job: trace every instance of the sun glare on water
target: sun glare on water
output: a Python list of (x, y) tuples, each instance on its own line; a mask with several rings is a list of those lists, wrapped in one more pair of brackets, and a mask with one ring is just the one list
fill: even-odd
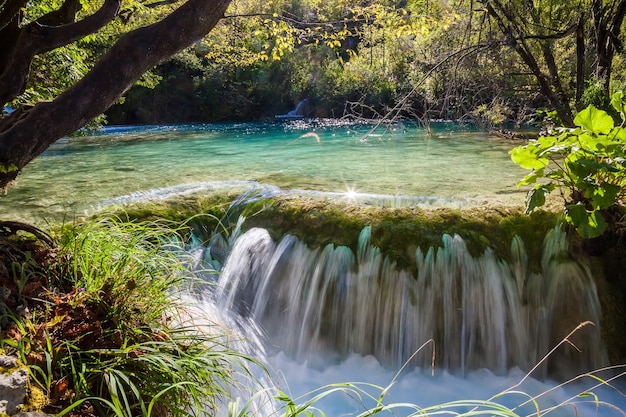
[(358, 191), (354, 185), (350, 186), (346, 186), (346, 192), (344, 193), (343, 198), (350, 203), (356, 203), (359, 192)]

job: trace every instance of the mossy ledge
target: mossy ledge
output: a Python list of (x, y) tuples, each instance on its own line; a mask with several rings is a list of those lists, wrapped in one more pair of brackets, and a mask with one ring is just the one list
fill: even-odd
[(489, 248), (504, 259), (511, 259), (511, 241), (516, 234), (524, 241), (531, 260), (541, 259), (542, 243), (547, 231), (554, 227), (560, 215), (549, 211), (538, 211), (528, 216), (521, 207), (499, 206), (460, 209), (444, 208), (432, 208), (426, 209), (415, 207), (397, 209), (371, 206), (360, 206), (309, 198), (274, 198), (249, 204), (243, 211), (247, 228), (257, 226), (267, 228), (276, 240), (286, 234), (294, 234), (313, 248), (331, 243), (356, 249), (359, 232), (366, 226), (372, 226), (372, 243), (401, 268), (412, 267), (417, 246), (426, 251), (429, 247), (442, 247), (442, 234), (457, 234), (464, 239), (473, 255), (478, 256)]
[(175, 221), (184, 221), (197, 233), (201, 234), (219, 227), (225, 227), (236, 222), (239, 215), (245, 216), (244, 230), (260, 226), (267, 229), (276, 241), (288, 234), (294, 235), (313, 248), (329, 244), (344, 245), (356, 250), (359, 234), (364, 227), (372, 225), (372, 244), (380, 248), (384, 254), (397, 263), (398, 267), (405, 268), (413, 264), (414, 253), (417, 248), (442, 247), (442, 234), (457, 234), (464, 239), (473, 255), (478, 256), (489, 248), (504, 259), (509, 260), (511, 256), (511, 242), (514, 236), (518, 236), (523, 240), (531, 262), (540, 260), (543, 241), (547, 232), (556, 225), (561, 215), (553, 211), (538, 210), (530, 215), (525, 214), (523, 207), (511, 206), (494, 206), (463, 208), (421, 208), (417, 207), (391, 208), (353, 204), (321, 198), (283, 196), (264, 199), (242, 205), (230, 206), (236, 195), (187, 196), (156, 202), (138, 203), (113, 209), (113, 214), (126, 220), (146, 220), (165, 219)]

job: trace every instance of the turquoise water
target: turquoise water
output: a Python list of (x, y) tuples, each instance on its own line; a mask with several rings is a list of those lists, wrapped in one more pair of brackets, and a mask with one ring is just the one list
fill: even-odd
[(496, 202), (517, 204), (523, 202), (524, 192), (514, 185), (525, 174), (510, 161), (508, 152), (515, 144), (474, 131), (464, 130), (451, 124), (437, 124), (430, 135), (423, 129), (410, 125), (397, 125), (387, 129), (379, 128), (369, 137), (370, 126), (327, 120), (299, 120), (290, 122), (128, 127), (110, 127), (93, 136), (62, 139), (24, 169), (15, 186), (0, 201), (4, 218), (19, 218), (35, 222), (80, 216), (107, 204), (145, 198), (151, 199), (178, 194), (215, 189), (246, 188), (256, 184), (268, 184), (286, 190), (302, 190), (306, 193), (331, 192), (350, 199), (359, 196), (371, 200), (400, 201), (404, 204), (438, 204), (469, 205)]

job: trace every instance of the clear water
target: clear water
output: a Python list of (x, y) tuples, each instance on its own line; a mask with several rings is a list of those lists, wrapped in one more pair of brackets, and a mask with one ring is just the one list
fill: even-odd
[(80, 216), (104, 204), (142, 198), (156, 198), (206, 189), (245, 188), (257, 183), (274, 185), (286, 190), (295, 189), (311, 192), (332, 192), (350, 198), (358, 197), (412, 203), (467, 205), (495, 202), (517, 204), (523, 202), (524, 192), (514, 185), (525, 174), (510, 161), (508, 152), (515, 144), (474, 131), (464, 130), (450, 124), (434, 124), (431, 136), (418, 126), (400, 125), (388, 129), (380, 128), (365, 138), (372, 127), (326, 120), (298, 121), (289, 122), (131, 127), (110, 127), (95, 136), (62, 139), (24, 169), (15, 186), (0, 200), (3, 218), (18, 218), (38, 223), (44, 219), (55, 220)]

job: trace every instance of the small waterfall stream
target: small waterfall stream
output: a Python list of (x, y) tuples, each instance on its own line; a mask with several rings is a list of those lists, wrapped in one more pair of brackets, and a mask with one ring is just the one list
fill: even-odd
[[(216, 238), (204, 251), (204, 263), (221, 270), (216, 301), (224, 309), (230, 309), (245, 317), (251, 317), (263, 327), (270, 345), (299, 362), (315, 367), (334, 359), (339, 361), (354, 353), (373, 356), (384, 366), (397, 369), (405, 363), (426, 370), (434, 366), (462, 376), (472, 370), (485, 368), (502, 376), (515, 366), (527, 372), (579, 324), (586, 321), (595, 323), (579, 330), (534, 371), (533, 377), (563, 379), (604, 366), (608, 363), (601, 341), (599, 327), (601, 313), (593, 279), (585, 263), (569, 257), (564, 233), (557, 227), (546, 236), (540, 270), (531, 272), (523, 243), (517, 237), (511, 244), (511, 261), (507, 262), (488, 249), (480, 256), (472, 256), (462, 238), (444, 234), (440, 248), (417, 249), (415, 256), (415, 273), (407, 269), (401, 269), (370, 242), (371, 228), (362, 229), (356, 254), (348, 247), (331, 245), (312, 250), (292, 235), (285, 236), (278, 242), (273, 241), (266, 229), (254, 228), (228, 242)], [(216, 258), (222, 258), (223, 268)]]

